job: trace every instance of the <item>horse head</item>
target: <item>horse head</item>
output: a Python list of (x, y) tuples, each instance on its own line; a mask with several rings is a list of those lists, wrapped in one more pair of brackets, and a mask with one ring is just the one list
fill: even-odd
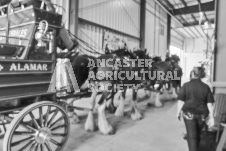
[(139, 49), (132, 52), (137, 56), (137, 59), (150, 59), (150, 57), (147, 52), (147, 49), (143, 50)]
[(137, 58), (135, 54), (129, 50), (125, 48), (120, 49), (122, 48), (119, 49), (114, 51), (110, 54), (114, 54), (120, 57), (127, 57), (131, 59), (133, 59)]
[(153, 63), (157, 63), (162, 61), (162, 58), (159, 56), (155, 56), (152, 58), (153, 62)]
[(176, 71), (178, 76), (181, 77), (183, 73), (182, 74), (182, 69), (179, 65), (180, 58), (178, 58), (180, 57), (176, 55), (172, 55), (169, 59), (169, 61), (172, 67), (172, 71)]

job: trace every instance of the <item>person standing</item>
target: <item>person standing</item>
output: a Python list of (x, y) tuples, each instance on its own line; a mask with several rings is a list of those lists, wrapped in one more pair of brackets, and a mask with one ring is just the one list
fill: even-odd
[(205, 72), (204, 68), (200, 67), (194, 67), (194, 68), (191, 73), (191, 80), (183, 85), (178, 95), (178, 99), (177, 118), (180, 120), (183, 115), (184, 122), (186, 127), (187, 135), (187, 139), (189, 150), (190, 151), (198, 151), (201, 137), (201, 132), (204, 125), (209, 115), (209, 121), (208, 119), (207, 125), (210, 127), (214, 126), (213, 106), (214, 100), (213, 95), (208, 85), (202, 82), (201, 79), (205, 76)]

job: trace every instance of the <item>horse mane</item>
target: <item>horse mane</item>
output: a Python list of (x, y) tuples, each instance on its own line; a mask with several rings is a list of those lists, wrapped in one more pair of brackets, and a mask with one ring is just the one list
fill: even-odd
[(147, 55), (146, 50), (139, 49), (132, 52), (137, 56), (137, 57), (141, 59), (146, 59), (151, 57), (149, 55), (148, 57), (148, 53)]
[(122, 57), (126, 56), (130, 56), (133, 60), (134, 59), (136, 58), (136, 54), (135, 54), (129, 50), (128, 50), (124, 48), (120, 49), (118, 49), (114, 51), (111, 52), (111, 54), (115, 54), (119, 56), (124, 56)]
[(162, 62), (162, 58), (159, 56), (155, 56), (152, 58), (153, 62), (157, 63), (155, 62)]
[(180, 60), (179, 56), (175, 55), (173, 55), (170, 57), (172, 61), (178, 63)]

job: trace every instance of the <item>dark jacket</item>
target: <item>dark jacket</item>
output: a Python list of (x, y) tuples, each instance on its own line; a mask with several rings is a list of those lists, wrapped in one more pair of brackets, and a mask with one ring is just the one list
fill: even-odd
[(185, 112), (189, 112), (193, 114), (207, 114), (209, 113), (207, 105), (207, 103), (213, 103), (214, 101), (213, 95), (208, 85), (204, 83), (199, 79), (193, 79), (189, 82), (185, 83), (182, 87), (178, 96), (178, 100), (184, 101), (185, 103), (182, 109)]

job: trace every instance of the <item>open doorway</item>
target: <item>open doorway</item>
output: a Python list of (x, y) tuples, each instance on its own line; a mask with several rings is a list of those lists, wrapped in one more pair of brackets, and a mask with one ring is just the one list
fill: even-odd
[(175, 55), (179, 56), (180, 60), (179, 64), (182, 68), (183, 67), (184, 55), (184, 51), (179, 48), (172, 45), (170, 45), (170, 55)]
[[(180, 60), (179, 64), (182, 69), (182, 72), (184, 73), (185, 72), (184, 65), (184, 51), (179, 48), (172, 45), (170, 45), (170, 55), (177, 55), (180, 59)], [(182, 84), (184, 80), (183, 81), (184, 77), (183, 79), (184, 75), (185, 74), (183, 74), (182, 79)]]
[(181, 53), (182, 50), (172, 45), (170, 45), (170, 54), (173, 55), (179, 55), (177, 56), (181, 57), (182, 51)]

